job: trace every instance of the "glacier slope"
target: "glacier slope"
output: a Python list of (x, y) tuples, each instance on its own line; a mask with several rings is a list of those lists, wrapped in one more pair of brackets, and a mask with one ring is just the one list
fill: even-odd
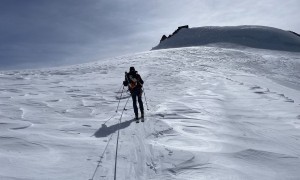
[[(92, 63), (61, 68), (15, 71), (4, 71), (0, 73), (0, 168), (0, 179), (37, 179), (82, 179), (114, 179), (114, 174), (116, 140), (118, 129), (120, 133), (118, 154), (117, 179), (233, 179), (296, 179), (300, 177), (299, 169), (300, 165), (300, 107), (300, 54), (287, 52), (250, 49), (241, 50), (212, 47), (191, 47), (176, 49), (160, 50), (119, 57), (105, 62)], [(118, 124), (121, 112), (129, 96), (126, 92), (121, 101), (119, 113), (114, 114), (120, 94), (119, 88), (123, 80), (124, 72), (131, 66), (135, 66), (145, 80), (145, 90), (150, 110), (146, 112), (146, 122), (137, 124), (133, 120), (132, 103), (130, 99), (122, 118), (122, 123)]]

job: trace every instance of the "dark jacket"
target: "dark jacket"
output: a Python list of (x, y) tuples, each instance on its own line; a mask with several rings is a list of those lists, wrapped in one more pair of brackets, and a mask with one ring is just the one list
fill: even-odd
[(129, 87), (130, 92), (132, 92), (136, 90), (140, 90), (142, 87), (144, 83), (144, 82), (141, 77), (137, 72), (138, 71), (132, 71), (130, 72), (125, 74), (125, 80), (123, 81), (123, 85)]

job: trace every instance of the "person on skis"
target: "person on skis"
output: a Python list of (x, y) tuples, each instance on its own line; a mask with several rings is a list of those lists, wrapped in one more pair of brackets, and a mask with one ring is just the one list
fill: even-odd
[(144, 116), (144, 110), (142, 98), (142, 89), (144, 82), (141, 77), (137, 72), (134, 67), (130, 67), (129, 72), (130, 73), (125, 72), (125, 80), (123, 81), (123, 85), (126, 86), (128, 86), (128, 88), (131, 94), (132, 98), (134, 111), (135, 115), (135, 119), (138, 120), (138, 109), (136, 100), (138, 99), (139, 107), (141, 113), (141, 117), (143, 120)]

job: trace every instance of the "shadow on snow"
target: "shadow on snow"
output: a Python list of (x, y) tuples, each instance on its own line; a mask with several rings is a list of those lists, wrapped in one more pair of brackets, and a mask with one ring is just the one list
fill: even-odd
[(104, 124), (102, 124), (101, 128), (98, 129), (94, 134), (94, 136), (98, 138), (102, 137), (106, 137), (111, 134), (121, 129), (123, 129), (127, 127), (129, 127), (130, 124), (136, 120), (134, 119), (131, 120), (122, 122), (120, 124), (118, 123), (111, 126), (109, 126), (109, 127)]

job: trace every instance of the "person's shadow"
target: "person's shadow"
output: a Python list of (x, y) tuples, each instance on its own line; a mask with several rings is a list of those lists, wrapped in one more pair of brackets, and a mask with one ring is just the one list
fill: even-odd
[(94, 134), (94, 136), (98, 138), (102, 137), (106, 137), (111, 134), (121, 129), (123, 129), (127, 127), (133, 122), (135, 121), (135, 119), (131, 119), (133, 120), (126, 121), (119, 124), (119, 123), (113, 125), (108, 127), (104, 124), (102, 124), (102, 125)]

